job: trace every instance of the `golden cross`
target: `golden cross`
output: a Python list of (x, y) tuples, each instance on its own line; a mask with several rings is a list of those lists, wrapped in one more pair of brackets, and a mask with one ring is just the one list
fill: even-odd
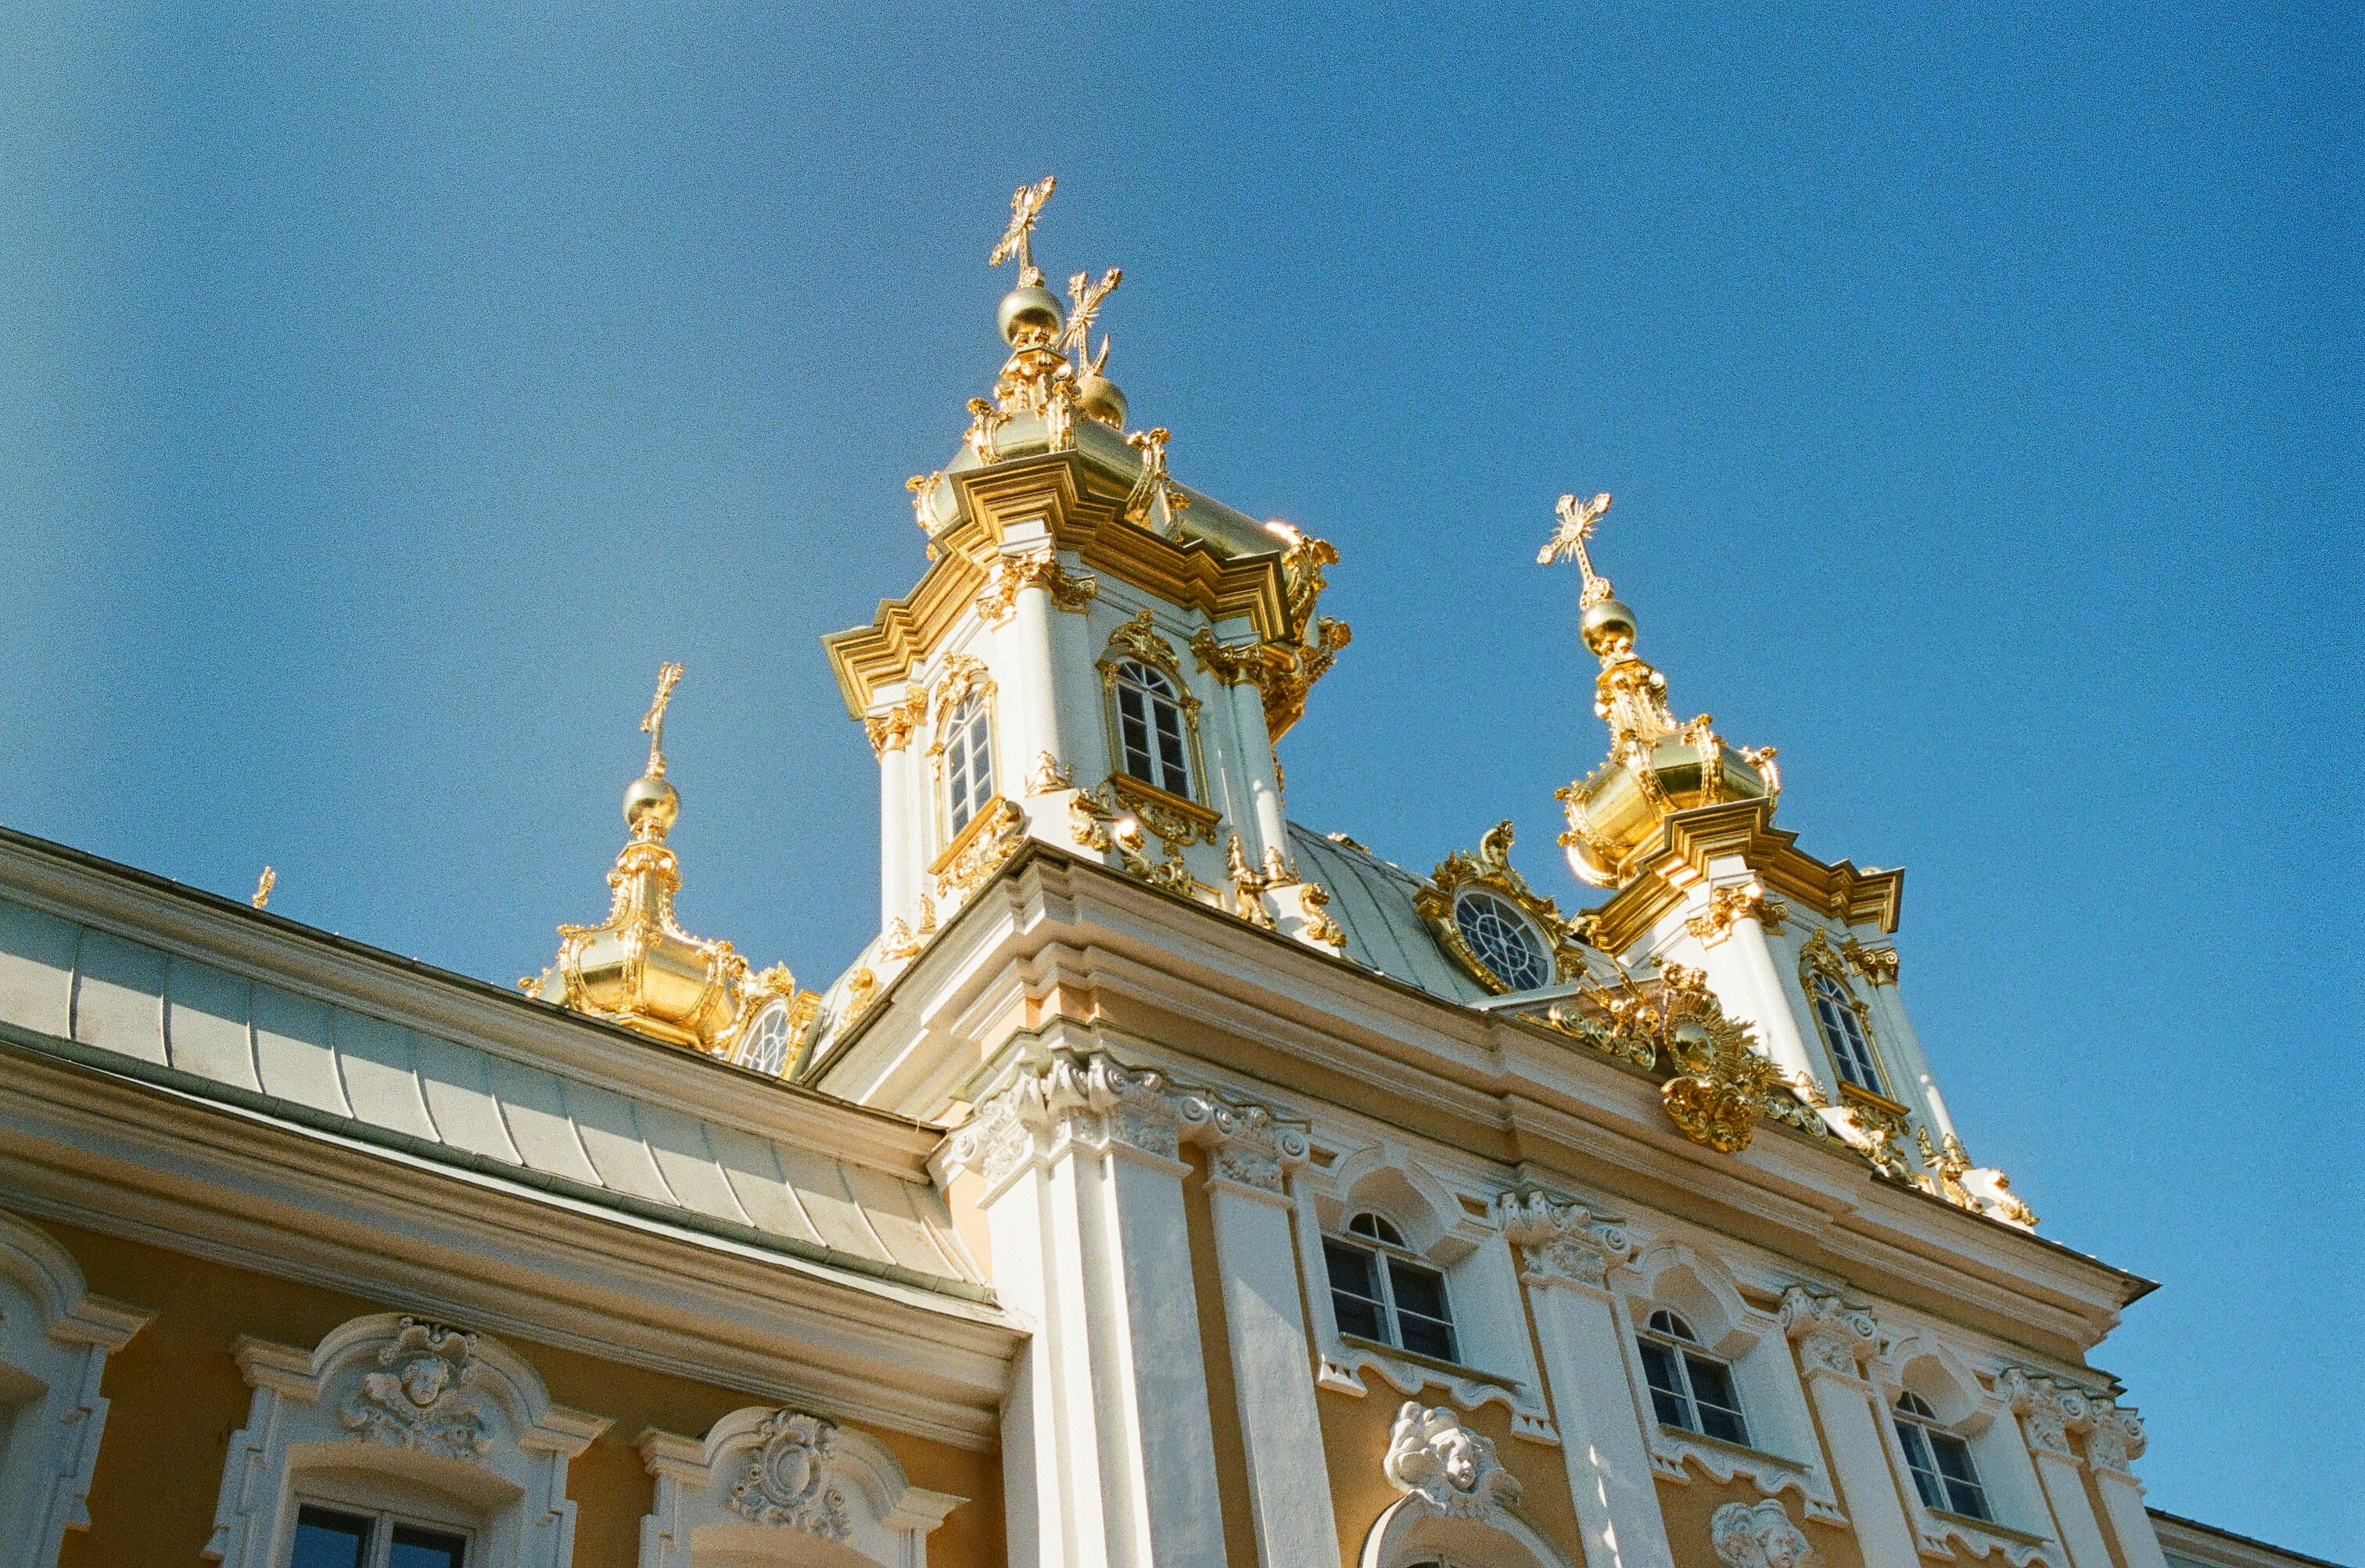
[(1056, 188), (1056, 176), (1048, 176), (1034, 185), (1018, 187), (1012, 197), (1012, 217), (1007, 230), (990, 253), (989, 266), (997, 266), (1014, 254), (1018, 263), (1018, 283), (1020, 286), (1040, 286), (1044, 276), (1032, 259), (1030, 237), (1040, 210)]
[(665, 761), (662, 750), (662, 731), (666, 711), (674, 689), (683, 675), (683, 666), (678, 662), (668, 662), (661, 666), (655, 700), (640, 725), (640, 730), (651, 736), (650, 758), (647, 770), (650, 778), (663, 778), (665, 771)]
[(1080, 369), (1097, 368), (1087, 364), (1089, 353), (1088, 335), (1103, 301), (1122, 280), (1121, 269), (1111, 267), (1095, 286), (1087, 272), (1073, 274), (1067, 287), (1071, 304), (1067, 322), (1056, 347), (1072, 351)]
[(1589, 584), (1597, 577), (1585, 545), (1611, 503), (1610, 494), (1605, 492), (1595, 495), (1589, 501), (1582, 501), (1574, 494), (1562, 495), (1557, 503), (1558, 526), (1537, 555), (1538, 564), (1549, 565), (1573, 557), (1578, 562), (1585, 581)]

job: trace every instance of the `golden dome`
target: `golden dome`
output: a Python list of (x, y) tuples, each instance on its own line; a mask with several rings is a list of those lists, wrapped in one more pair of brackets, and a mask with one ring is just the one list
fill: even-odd
[(1634, 857), (1656, 841), (1664, 820), (1678, 812), (1736, 801), (1777, 798), (1780, 785), (1773, 748), (1728, 747), (1706, 713), (1679, 724), (1667, 706), (1665, 677), (1633, 652), (1637, 623), (1631, 610), (1615, 598), (1609, 580), (1595, 573), (1585, 546), (1611, 499), (1605, 492), (1586, 502), (1566, 495), (1559, 502), (1560, 526), (1538, 556), (1541, 563), (1575, 558), (1583, 573), (1581, 633), (1600, 661), (1595, 711), (1610, 727), (1609, 755), (1593, 772), (1557, 791), (1569, 824), (1561, 836), (1575, 875), (1596, 886), (1623, 886), (1635, 876)]
[(680, 811), (678, 792), (665, 778), (662, 731), (665, 711), (682, 669), (678, 663), (661, 669), (656, 699), (641, 726), (652, 737), (647, 768), (624, 792), (623, 812), (631, 835), (608, 875), (612, 907), (599, 925), (560, 925), (561, 946), (551, 969), (524, 984), (528, 993), (673, 1045), (734, 1059), (752, 1025), (776, 1001), (783, 1004), (797, 1033), (813, 1012), (811, 993), (800, 992), (785, 965), (755, 973), (730, 943), (690, 936), (675, 923), (674, 901), (681, 883), (678, 857), (665, 841)]

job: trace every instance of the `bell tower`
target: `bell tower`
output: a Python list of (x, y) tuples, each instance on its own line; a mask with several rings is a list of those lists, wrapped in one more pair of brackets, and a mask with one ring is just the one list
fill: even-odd
[(2035, 1217), (2011, 1192), (2002, 1172), (1971, 1164), (1898, 992), (1899, 954), (1892, 941), (1901, 910), (1903, 871), (1821, 862), (1796, 848), (1796, 836), (1772, 825), (1781, 787), (1774, 749), (1730, 745), (1706, 713), (1679, 722), (1666, 701), (1667, 678), (1636, 652), (1637, 617), (1595, 568), (1587, 547), (1611, 498), (1561, 497), (1556, 528), (1537, 556), (1541, 565), (1574, 560), (1581, 571), (1580, 634), (1597, 660), (1595, 713), (1609, 727), (1608, 755), (1594, 770), (1558, 791), (1567, 821), (1561, 839), (1577, 878), (1612, 891), (1585, 920), (1590, 938), (1622, 965), (1651, 965), (1664, 983), (1706, 983), (1728, 1015), (1746, 1025), (1777, 1078), (1827, 1127), (1886, 1173), (2012, 1225), (2034, 1226)]
[(874, 988), (1030, 838), (1101, 861), (1181, 897), (1216, 903), (1292, 936), (1334, 947), (1341, 936), (1290, 855), (1274, 744), (1303, 713), (1308, 692), (1350, 638), (1346, 625), (1317, 613), (1333, 547), (1281, 522), (1261, 522), (1183, 485), (1169, 468), (1169, 431), (1128, 428), (1128, 401), (1107, 375), (1108, 342), (1092, 332), (1121, 271), (1072, 274), (1064, 304), (1048, 290), (1034, 255), (1034, 230), (1055, 181), (1021, 187), (990, 263), (1015, 263), (1017, 277), (996, 314), (1008, 353), (989, 398), (972, 398), (960, 446), (945, 466), (908, 481), (928, 564), (908, 595), (882, 602), (871, 624), (824, 639), (850, 713), (864, 723), (881, 771), (881, 934), (858, 964), (852, 992)]

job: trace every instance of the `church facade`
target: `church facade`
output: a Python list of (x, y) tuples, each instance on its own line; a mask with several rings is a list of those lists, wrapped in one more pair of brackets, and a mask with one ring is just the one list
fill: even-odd
[(1049, 182), (1020, 190), (996, 260), (1018, 272), (998, 316), (1009, 356), (950, 462), (910, 484), (929, 563), (913, 588), (825, 651), (880, 767), (880, 933), (821, 990), (682, 929), (664, 720), (681, 669), (662, 671), (604, 921), (562, 927), (552, 964), (513, 990), (467, 979), (21, 834), (0, 843), (0, 1563), (318, 1567), (967, 1568), (2255, 1568), (2307, 1561), (2146, 1509), (2143, 1422), (2098, 1348), (2149, 1282), (2047, 1239), (2003, 1173), (1974, 1161), (1901, 1000), (1902, 874), (1821, 858), (1777, 824), (1777, 760), (1676, 711), (1592, 550), (1610, 499), (1564, 497), (1541, 558), (1575, 565), (1606, 759), (1561, 792), (1562, 847), (1599, 901), (1564, 913), (1521, 877), (1508, 822), (1423, 872), (1290, 819), (1276, 748), (1350, 639), (1319, 605), (1335, 549), (1187, 487), (1169, 471), (1166, 431), (1134, 429), (1093, 329), (1116, 272), (1050, 293), (1032, 251)]

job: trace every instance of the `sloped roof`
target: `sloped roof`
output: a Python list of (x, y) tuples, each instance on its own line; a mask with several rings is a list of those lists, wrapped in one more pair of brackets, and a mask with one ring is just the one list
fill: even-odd
[[(524, 1189), (563, 1192), (637, 1215), (674, 1215), (696, 1228), (719, 1228), (804, 1260), (976, 1299), (985, 1298), (981, 1274), (955, 1237), (940, 1196), (928, 1183), (676, 1105), (630, 1083), (608, 1084), (467, 1040), (421, 1030), (50, 913), (0, 893), (0, 1029), (16, 1044), (87, 1061), (120, 1060), (124, 1071), (253, 1111), (284, 1110), (289, 1122), (490, 1173), (511, 1169)], [(749, 1093), (809, 1093), (750, 1078)], [(682, 1054), (686, 1072), (712, 1066)]]
[(1347, 934), (1345, 955), (1351, 960), (1447, 1000), (1474, 1004), (1491, 993), (1442, 948), (1429, 926), (1415, 909), (1412, 895), (1426, 879), (1359, 847), (1293, 823), (1289, 826), (1292, 846), (1303, 872), (1331, 893), (1330, 913)]

